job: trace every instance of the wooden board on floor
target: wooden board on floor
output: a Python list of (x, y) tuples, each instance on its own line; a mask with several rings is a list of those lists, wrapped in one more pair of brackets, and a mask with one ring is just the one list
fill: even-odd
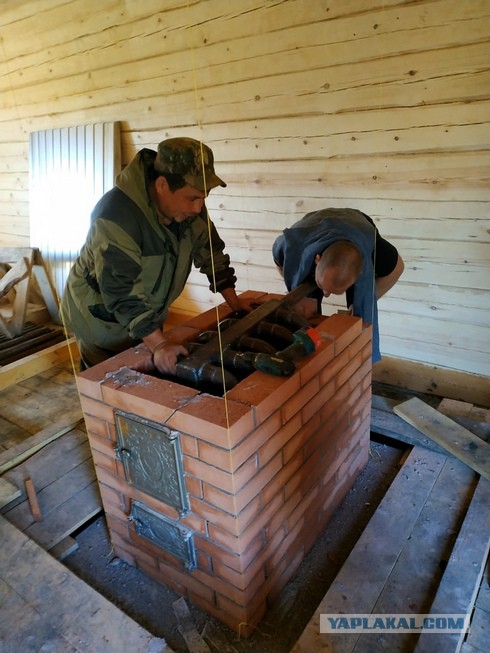
[[(474, 606), (490, 547), (490, 483), (486, 479), (480, 478), (442, 579), (431, 607), (431, 613), (440, 614), (459, 614), (470, 615)], [(414, 653), (431, 653), (436, 650), (448, 652), (458, 651), (466, 633), (423, 633), (418, 640)], [(474, 643), (482, 630), (478, 623), (479, 617), (484, 615), (483, 610), (477, 608), (472, 621), (470, 639), (472, 634)], [(486, 625), (486, 642), (490, 642), (490, 628)], [(489, 623), (488, 612), (486, 618), (483, 622)]]
[(480, 439), (469, 431), (463, 428), (453, 420), (434, 409), (416, 397), (394, 407), (394, 412), (420, 431), (436, 442), (450, 453), (464, 462), (470, 467), (485, 478), (490, 481), (490, 445)]
[(36, 491), (42, 517), (40, 521), (35, 520), (24, 489), (20, 498), (3, 508), (2, 512), (9, 521), (43, 547), (48, 550), (55, 546), (102, 510), (102, 506), (92, 458), (86, 434), (83, 429), (71, 429), (59, 439), (48, 444), (34, 455), (5, 474), (5, 479), (22, 488), (25, 477), (31, 477)]
[[(417, 429), (404, 420), (394, 412), (394, 407), (401, 402), (398, 400), (374, 394), (372, 398), (371, 423), (371, 431), (414, 446), (420, 445), (442, 454), (447, 454), (447, 451)], [(446, 414), (461, 426), (470, 431), (475, 435), (488, 442), (490, 441), (490, 423), (476, 421), (475, 419), (447, 412)]]
[(21, 496), (21, 491), (18, 486), (15, 485), (4, 478), (0, 478), (0, 509), (6, 505), (10, 503), (16, 499)]
[[(447, 587), (461, 582), (455, 573), (465, 576), (458, 594), (461, 599), (465, 587), (465, 600), (457, 603), (450, 591), (446, 591), (448, 598), (440, 612), (457, 614), (471, 603), (478, 588), (482, 567), (488, 554), (489, 516), (481, 507), (488, 499), (487, 481), (481, 479), (461, 461), (419, 448), (414, 447), (375, 513), (291, 653), (319, 653), (324, 650), (339, 653), (370, 653), (374, 650), (405, 653), (414, 651), (418, 635), (407, 633), (320, 633), (320, 614), (350, 615), (363, 614), (425, 614), (435, 612), (431, 606), (442, 578)], [(473, 569), (469, 574), (461, 556), (472, 560)], [(448, 575), (442, 575), (441, 565), (449, 556)], [(452, 591), (457, 594), (458, 590), (452, 586)]]
[(0, 454), (0, 474), (16, 466), (23, 461), (27, 459), (53, 441), (76, 428), (81, 423), (82, 417), (81, 409), (77, 405), (66, 417), (43, 429), (34, 435), (25, 439), (17, 445), (8, 449)]
[(59, 343), (46, 348), (39, 352), (24, 357), (17, 361), (4, 366), (0, 368), (0, 391), (11, 386), (71, 359), (78, 361), (79, 354), (75, 339), (70, 339)]
[[(478, 477), (472, 470), (459, 461), (446, 457), (443, 467), (397, 560), (371, 612), (377, 614), (405, 614), (414, 612), (424, 614), (432, 612), (431, 603), (436, 592), (442, 575), (442, 567), (454, 545)], [(387, 634), (377, 638), (378, 649), (382, 650), (381, 641), (391, 653), (404, 653), (415, 648), (419, 634), (415, 633), (399, 633), (393, 635)], [(356, 653), (371, 653), (372, 639), (369, 634), (360, 637), (355, 649)], [(412, 497), (399, 497), (399, 520), (403, 514), (403, 503)], [(426, 464), (421, 458), (416, 465)], [(480, 568), (485, 558), (479, 560)], [(451, 608), (450, 613), (457, 612)]]
[(3, 653), (16, 653), (27, 650), (26, 646), (29, 641), (29, 650), (36, 651), (46, 650), (79, 653), (113, 653), (117, 651), (131, 651), (135, 653), (172, 653), (165, 640), (155, 637), (81, 580), (5, 519), (0, 516), (0, 592), (2, 607), (0, 619), (0, 647)]
[[(320, 633), (320, 614), (370, 614), (374, 607), (413, 529), (437, 479), (443, 468), (447, 457), (419, 448), (414, 448), (383, 499), (341, 570), (332, 584), (291, 653), (316, 653), (326, 649), (332, 637), (335, 651), (352, 651), (360, 635), (342, 634), (329, 635)], [(406, 502), (402, 497), (411, 497)], [(421, 459), (424, 463), (418, 464)]]

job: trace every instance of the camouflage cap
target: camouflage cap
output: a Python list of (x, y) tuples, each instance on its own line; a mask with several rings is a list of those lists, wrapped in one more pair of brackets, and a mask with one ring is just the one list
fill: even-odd
[(177, 174), (181, 175), (189, 185), (201, 191), (206, 192), (217, 186), (226, 187), (226, 183), (215, 174), (214, 167), (214, 157), (211, 149), (202, 142), (186, 137), (177, 137), (160, 142), (154, 164), (156, 170), (162, 173)]

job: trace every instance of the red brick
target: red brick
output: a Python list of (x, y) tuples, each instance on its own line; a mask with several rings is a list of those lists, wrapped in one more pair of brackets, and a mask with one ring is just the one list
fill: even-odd
[(178, 519), (179, 517), (177, 510), (157, 499), (137, 489), (132, 485), (128, 485), (124, 480), (117, 477), (103, 468), (97, 466), (96, 471), (99, 482), (104, 484), (123, 494), (129, 498), (139, 501), (149, 507), (156, 511), (164, 514), (172, 519)]
[[(294, 528), (290, 531), (289, 531), (280, 544), (280, 546), (275, 549), (267, 561), (266, 570), (268, 577), (273, 573), (275, 568), (279, 565), (281, 560), (289, 551), (293, 544), (296, 544), (295, 540), (302, 538), (302, 525), (298, 522)], [(294, 546), (295, 550), (298, 547)]]
[[(276, 411), (267, 419), (262, 421), (258, 427), (238, 444), (232, 451), (233, 470), (235, 469), (250, 455), (257, 452), (262, 445), (267, 442), (280, 430), (282, 422), (280, 412)], [(263, 461), (259, 464), (264, 465)]]
[(103, 438), (108, 438), (106, 439), (113, 440), (112, 435), (109, 429), (106, 421), (90, 415), (84, 413), (84, 419), (87, 432), (90, 438), (90, 434), (93, 433)]
[[(216, 576), (225, 580), (230, 584), (239, 589), (244, 590), (247, 588), (251, 575), (249, 566), (246, 573), (240, 573), (224, 564), (218, 559), (213, 559), (213, 569)], [(254, 575), (258, 578), (262, 578), (262, 582), (265, 578), (265, 574), (263, 566), (259, 565), (255, 571), (255, 565), (252, 564)]]
[(321, 415), (322, 419), (325, 419), (336, 411), (339, 421), (343, 414), (347, 413), (350, 409), (360, 398), (360, 388), (358, 384), (352, 389), (349, 381), (338, 390), (333, 396), (330, 401), (325, 404), (321, 410)]
[(301, 386), (305, 385), (312, 377), (318, 374), (333, 360), (335, 353), (335, 347), (333, 341), (329, 341), (323, 340), (315, 352), (305, 358), (297, 362), (296, 366), (298, 371), (299, 370)]
[(234, 535), (239, 536), (242, 531), (249, 523), (252, 518), (257, 515), (260, 509), (260, 503), (258, 498), (248, 504), (246, 508), (237, 516), (231, 514), (223, 511), (208, 503), (191, 497), (190, 500), (192, 511), (208, 522), (213, 524), (225, 530)]
[(77, 389), (79, 394), (98, 401), (102, 401), (102, 395), (101, 388), (102, 380), (100, 380), (96, 377), (99, 375), (93, 375), (97, 378), (91, 379), (85, 377), (80, 374), (75, 375)]
[(176, 411), (168, 421), (167, 426), (188, 434), (199, 434), (199, 438), (222, 447), (231, 449), (246, 435), (252, 431), (255, 425), (253, 413), (251, 408), (235, 401), (226, 400), (226, 407), (224, 399), (207, 395), (198, 395), (184, 407)]
[(183, 453), (190, 456), (199, 457), (198, 442), (197, 438), (181, 433), (179, 436), (180, 446)]
[(360, 381), (357, 375), (357, 372), (361, 365), (362, 361), (362, 356), (360, 351), (355, 357), (351, 359), (345, 367), (341, 369), (335, 379), (336, 388), (340, 388), (345, 383), (349, 382), (351, 385), (357, 385)]
[(100, 493), (104, 503), (110, 505), (117, 510), (117, 516), (124, 521), (127, 520), (126, 506), (123, 495), (122, 495), (116, 490), (102, 483), (99, 486)]
[(157, 570), (157, 561), (155, 557), (148, 553), (136, 547), (131, 543), (126, 540), (119, 537), (118, 534), (111, 530), (114, 538), (113, 542), (117, 549), (119, 558), (121, 555), (121, 549), (125, 550), (134, 561), (132, 564), (140, 568), (143, 563), (147, 568)]
[(92, 448), (92, 457), (95, 464), (97, 468), (101, 467), (106, 469), (111, 472), (116, 476), (118, 472), (114, 456), (110, 457), (96, 449)]
[[(371, 349), (372, 335), (372, 326), (365, 323), (363, 323), (362, 334), (353, 341), (349, 347), (349, 350), (351, 358), (355, 356), (359, 352), (363, 352), (363, 356), (362, 361), (366, 360), (372, 357)], [(369, 356), (365, 355), (368, 351)]]
[(160, 560), (159, 563), (159, 569), (162, 574), (163, 582), (165, 583), (167, 579), (173, 579), (178, 583), (185, 586), (188, 590), (210, 602), (214, 602), (214, 590), (206, 584), (202, 582), (194, 576), (194, 574), (179, 570), (167, 563)]
[[(120, 511), (116, 514), (111, 512), (106, 514), (106, 522), (108, 527), (111, 532), (117, 532), (120, 536), (120, 537), (129, 542), (129, 523), (126, 514)], [(111, 501), (106, 501), (104, 505), (111, 505)]]
[(372, 390), (372, 366), (371, 368), (364, 378), (362, 379), (361, 384), (361, 392), (363, 392), (368, 389)]
[(222, 609), (229, 615), (233, 616), (236, 620), (238, 624), (242, 623), (247, 624), (253, 623), (251, 615), (255, 612), (259, 611), (263, 614), (265, 614), (266, 607), (264, 602), (253, 603), (245, 608), (237, 604), (221, 594), (217, 594), (216, 597), (217, 607)]
[(349, 350), (345, 349), (341, 354), (336, 356), (333, 360), (325, 369), (320, 372), (320, 386), (327, 385), (331, 380), (335, 378), (341, 369), (347, 365), (350, 359), (349, 354)]
[(284, 463), (287, 463), (290, 458), (299, 450), (317, 429), (319, 427), (321, 420), (321, 415), (316, 414), (311, 417), (311, 419), (304, 423), (303, 427), (298, 431), (290, 441), (286, 443), (283, 449), (283, 457)]
[(263, 489), (261, 492), (262, 503), (266, 507), (275, 495), (281, 493), (284, 498), (284, 493), (286, 482), (297, 474), (303, 473), (302, 462), (303, 464), (303, 457), (301, 452), (300, 452), (288, 461)]
[(209, 503), (231, 514), (237, 514), (238, 512), (234, 493), (220, 490), (213, 486), (203, 483), (202, 486), (203, 490), (203, 494), (202, 498)]
[(361, 334), (362, 330), (362, 318), (340, 314), (334, 314), (318, 325), (317, 330), (328, 338), (333, 338), (335, 345), (335, 354), (337, 355), (350, 345), (355, 338)]
[(102, 387), (103, 399), (110, 405), (127, 413), (132, 413), (163, 425), (174, 412), (198, 395), (197, 391), (190, 388), (186, 388), (178, 384), (140, 374), (141, 382), (122, 385), (117, 381), (111, 380), (106, 381)]
[(237, 633), (239, 639), (250, 637), (257, 629), (256, 625), (261, 621), (265, 614), (266, 610), (266, 603), (262, 603), (254, 613), (249, 615), (245, 621), (241, 618), (227, 612), (226, 607), (211, 605), (200, 599), (193, 602), (209, 614), (224, 623)]
[(227, 397), (232, 400), (238, 401), (247, 405), (253, 407), (257, 425), (260, 424), (281, 407), (287, 399), (299, 391), (300, 387), (300, 376), (296, 374), (286, 378), (272, 375), (257, 371), (248, 377), (232, 390), (227, 393)]
[(206, 555), (210, 556), (213, 560), (218, 560), (238, 573), (242, 574), (246, 567), (243, 560), (239, 554), (228, 550), (226, 548), (211, 540), (198, 535), (194, 538), (196, 550), (201, 552)]
[(175, 578), (162, 572), (159, 568), (154, 568), (150, 567), (143, 561), (136, 560), (136, 566), (148, 576), (154, 579), (166, 587), (185, 597), (188, 597), (189, 593), (187, 586)]
[(276, 513), (282, 503), (281, 498), (276, 495), (270, 504), (264, 508), (257, 519), (245, 531), (241, 533), (241, 537), (239, 538), (226, 531), (211, 524), (209, 526), (209, 534), (211, 538), (217, 542), (222, 544), (231, 550), (243, 556), (250, 555), (250, 548), (259, 537), (259, 551), (261, 547), (261, 529), (264, 528), (271, 516)]
[(199, 441), (198, 452), (198, 456), (201, 460), (218, 467), (225, 471), (232, 473), (238, 469), (246, 460), (256, 453), (261, 444), (269, 439), (280, 428), (281, 424), (280, 414), (276, 413), (259, 427), (250, 433), (235, 447), (231, 450), (216, 446), (203, 441)]
[(335, 388), (335, 383), (333, 380), (326, 385), (320, 387), (318, 393), (303, 407), (301, 414), (303, 423), (307, 423), (310, 419), (313, 416), (319, 412), (325, 403), (327, 403), (333, 396)]
[(320, 386), (320, 381), (318, 376), (311, 379), (306, 385), (301, 388), (301, 390), (292, 397), (282, 406), (281, 410), (283, 422), (285, 423), (301, 410), (304, 405), (316, 394), (318, 393)]
[(302, 498), (301, 492), (292, 493), (288, 498), (285, 503), (278, 507), (273, 516), (269, 521), (264, 529), (264, 534), (267, 540), (272, 540), (274, 537), (277, 531), (287, 527), (287, 522), (290, 515), (300, 502)]
[[(279, 450), (283, 450), (286, 445), (297, 433), (301, 427), (302, 422), (300, 413), (291, 418), (282, 428), (277, 428), (270, 436), (260, 448), (258, 451), (259, 461), (259, 465), (262, 467), (266, 465), (276, 454)], [(280, 417), (278, 413), (275, 414), (279, 417)]]
[(242, 510), (254, 497), (258, 495), (268, 482), (272, 478), (277, 474), (282, 467), (282, 463), (281, 452), (278, 452), (275, 457), (268, 462), (251, 480), (236, 493), (235, 501), (238, 511)]
[(218, 468), (194, 458), (188, 456), (184, 456), (184, 468), (186, 472), (192, 476), (199, 478), (206, 484), (212, 485), (229, 493), (236, 493), (255, 475), (257, 468), (257, 461), (255, 456), (250, 457), (233, 475)]
[(281, 562), (267, 580), (264, 589), (269, 603), (272, 603), (274, 599), (296, 572), (300, 565), (304, 557), (304, 552), (302, 548), (300, 550), (289, 556), (285, 556)]
[(87, 433), (88, 437), (90, 446), (92, 450), (95, 449), (100, 452), (114, 460), (116, 455), (115, 452), (115, 443), (105, 437), (101, 437), (95, 433), (89, 432)]
[(207, 536), (207, 525), (205, 520), (201, 516), (191, 512), (180, 518), (180, 523), (184, 526), (194, 531), (195, 532), (199, 532)]
[(114, 413), (112, 407), (105, 404), (105, 403), (91, 399), (85, 396), (81, 396), (80, 399), (83, 412), (85, 416), (91, 416), (96, 418), (99, 420), (114, 423)]
[(297, 523), (302, 519), (303, 519), (308, 507), (315, 499), (318, 495), (319, 491), (318, 485), (313, 488), (306, 494), (304, 494), (301, 502), (297, 505), (288, 518), (287, 522), (289, 531), (293, 530)]
[(372, 362), (372, 342), (371, 340), (368, 344), (363, 347), (362, 352), (362, 357), (363, 361), (367, 360), (371, 360)]
[(253, 577), (246, 573), (246, 586), (242, 589), (238, 588), (234, 585), (228, 582), (227, 579), (221, 578), (216, 575), (205, 574), (203, 570), (197, 569), (193, 573), (193, 577), (199, 580), (209, 586), (216, 592), (226, 596), (230, 600), (239, 605), (247, 608), (262, 585), (265, 579), (264, 569), (260, 569), (258, 573)]
[(197, 567), (202, 570), (207, 574), (211, 575), (214, 573), (213, 568), (213, 562), (210, 556), (205, 555), (201, 552), (196, 552), (196, 559)]
[(187, 474), (185, 477), (185, 484), (187, 491), (189, 494), (198, 498), (203, 498), (203, 484), (201, 480), (197, 478), (191, 476)]

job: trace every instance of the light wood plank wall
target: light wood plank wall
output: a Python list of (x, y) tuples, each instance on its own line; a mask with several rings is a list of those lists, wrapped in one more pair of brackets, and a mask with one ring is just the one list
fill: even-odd
[[(239, 290), (285, 291), (272, 262), (270, 247), (280, 231), (309, 211), (330, 206), (359, 208), (372, 216), (382, 233), (398, 247), (407, 265), (401, 281), (379, 304), (382, 354), (388, 359), (424, 364), (426, 370), (458, 371), (486, 383), (490, 375), (490, 224), (489, 220), (490, 4), (487, 0), (216, 0), (3, 0), (0, 6), (0, 245), (29, 246), (28, 145), (30, 131), (114, 120), (121, 121), (123, 165), (143, 146), (155, 147), (162, 138), (186, 134), (201, 139), (213, 147), (218, 171), (229, 187), (212, 191), (207, 206), (223, 237), (238, 274)], [(205, 279), (193, 271), (187, 290), (175, 304), (178, 311), (194, 314), (214, 304)]]

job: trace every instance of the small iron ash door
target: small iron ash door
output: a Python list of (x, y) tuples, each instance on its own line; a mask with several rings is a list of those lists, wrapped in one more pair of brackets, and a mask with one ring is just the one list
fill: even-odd
[(144, 419), (134, 415), (116, 411), (115, 418), (118, 443), (116, 450), (116, 455), (123, 463), (126, 479), (129, 484), (177, 509), (181, 515), (186, 514), (189, 509), (188, 499), (185, 487), (183, 464), (178, 432), (169, 429), (162, 425)]
[(143, 504), (137, 501), (133, 501), (129, 520), (134, 523), (136, 532), (140, 536), (173, 555), (184, 563), (187, 569), (192, 571), (196, 566), (196, 557), (192, 533), (193, 532), (163, 515), (159, 514)]

